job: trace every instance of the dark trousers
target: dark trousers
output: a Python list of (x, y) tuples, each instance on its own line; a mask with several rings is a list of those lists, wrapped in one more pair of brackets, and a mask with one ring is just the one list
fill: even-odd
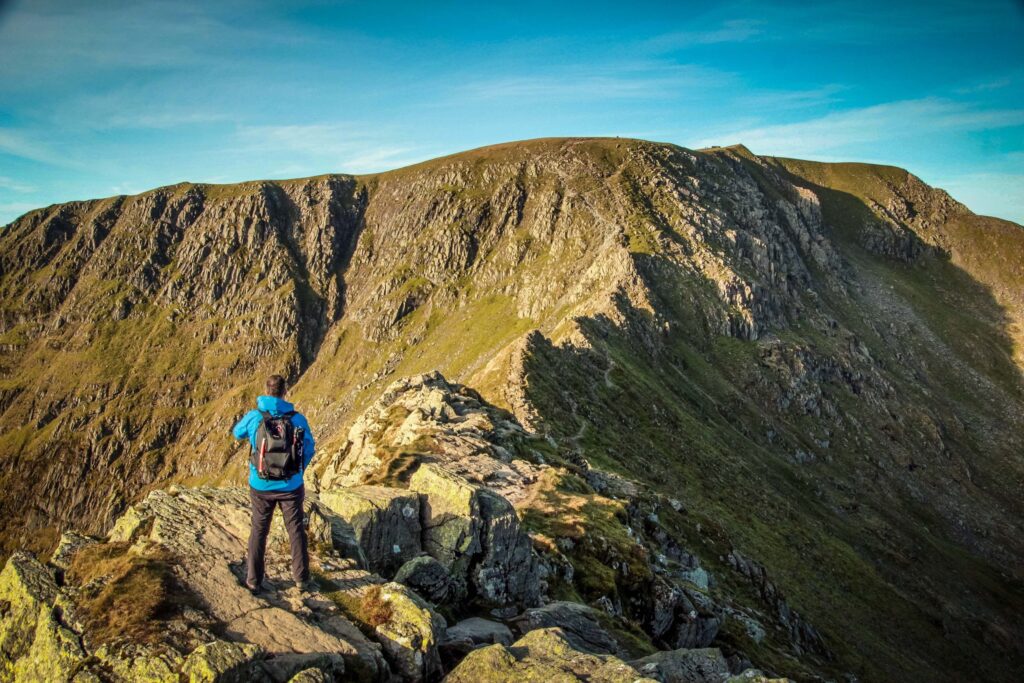
[(289, 539), (293, 579), (298, 582), (309, 580), (309, 565), (307, 539), (303, 518), (304, 486), (293, 491), (277, 492), (256, 491), (250, 487), (250, 496), (252, 515), (247, 560), (247, 583), (251, 586), (261, 586), (264, 577), (266, 545), (275, 506), (280, 506)]

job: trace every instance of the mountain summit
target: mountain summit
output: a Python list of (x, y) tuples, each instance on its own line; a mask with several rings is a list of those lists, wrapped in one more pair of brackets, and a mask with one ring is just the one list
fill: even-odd
[[(725, 680), (733, 675), (784, 675), (800, 680), (1012, 681), (1024, 665), (1024, 228), (979, 215), (900, 168), (760, 157), (741, 146), (694, 150), (637, 140), (570, 138), (494, 145), (382, 174), (219, 185), (180, 184), (132, 196), (63, 204), (30, 212), (0, 232), (0, 542), (8, 559), (0, 589), (1, 680), (91, 672), (89, 680), (130, 680), (146, 667), (173, 677), (203, 670), (279, 680), (301, 675), (371, 680), (493, 680), (559, 673), (582, 680)], [(244, 453), (227, 431), (273, 372), (285, 372), (320, 444), (308, 481), (323, 602), (276, 594), (252, 604), (232, 578), (242, 554)], [(116, 603), (140, 586), (134, 576), (156, 604)], [(127, 614), (119, 626), (107, 614), (115, 603)]]

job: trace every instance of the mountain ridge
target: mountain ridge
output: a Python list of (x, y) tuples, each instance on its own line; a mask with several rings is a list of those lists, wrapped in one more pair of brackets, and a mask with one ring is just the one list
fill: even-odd
[[(4, 552), (25, 544), (44, 551), (56, 541), (57, 527), (102, 533), (131, 501), (170, 482), (201, 484), (240, 481), (242, 454), (217, 435), (243, 409), (261, 374), (285, 368), (295, 384), (295, 398), (321, 429), (322, 468), (349, 448), (346, 429), (393, 378), (440, 369), (555, 443), (558, 457), (682, 492), (692, 517), (719, 542), (697, 533), (690, 541), (755, 557), (837, 648), (841, 664), (873, 681), (897, 671), (910, 680), (965, 675), (941, 644), (953, 637), (998, 681), (999, 664), (981, 654), (989, 646), (1013, 658), (1015, 568), (1021, 564), (1019, 499), (1022, 391), (1020, 229), (987, 228), (963, 207), (910, 174), (761, 157), (726, 147), (699, 151), (635, 140), (569, 138), (502, 144), (370, 176), (333, 175), (222, 186), (174, 185), (145, 193), (30, 212), (0, 236), (2, 364), (0, 477), (37, 507), (27, 511), (5, 496), (3, 513), (28, 524), (20, 537), (6, 531)], [(975, 577), (965, 598), (950, 572)], [(614, 603), (623, 576), (603, 586)], [(989, 259), (978, 241), (1004, 246)], [(825, 571), (800, 563), (808, 553)], [(880, 610), (889, 619), (872, 632)], [(844, 618), (829, 612), (837, 599)]]

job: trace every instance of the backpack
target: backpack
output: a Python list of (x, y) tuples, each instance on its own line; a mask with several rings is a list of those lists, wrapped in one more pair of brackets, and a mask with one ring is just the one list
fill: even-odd
[(274, 416), (266, 411), (259, 411), (263, 419), (257, 429), (255, 443), (250, 458), (260, 478), (267, 480), (285, 480), (303, 470), (303, 429), (294, 427), (292, 423), (293, 411)]

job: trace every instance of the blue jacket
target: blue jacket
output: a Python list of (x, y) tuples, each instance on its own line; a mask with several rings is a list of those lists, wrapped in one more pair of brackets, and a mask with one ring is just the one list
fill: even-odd
[[(262, 419), (261, 410), (269, 412), (275, 416), (294, 410), (293, 404), (276, 397), (263, 395), (257, 398), (257, 410), (250, 411), (234, 426), (232, 432), (235, 439), (249, 438), (250, 448), (253, 448), (256, 441), (256, 434)], [(265, 480), (259, 477), (255, 466), (249, 461), (249, 483), (252, 488), (259, 491), (291, 491), (303, 486), (303, 472), (299, 472), (286, 480)], [(299, 413), (295, 413), (292, 419), (293, 426), (304, 429), (304, 471), (313, 458), (315, 443), (310, 427), (305, 417)]]

